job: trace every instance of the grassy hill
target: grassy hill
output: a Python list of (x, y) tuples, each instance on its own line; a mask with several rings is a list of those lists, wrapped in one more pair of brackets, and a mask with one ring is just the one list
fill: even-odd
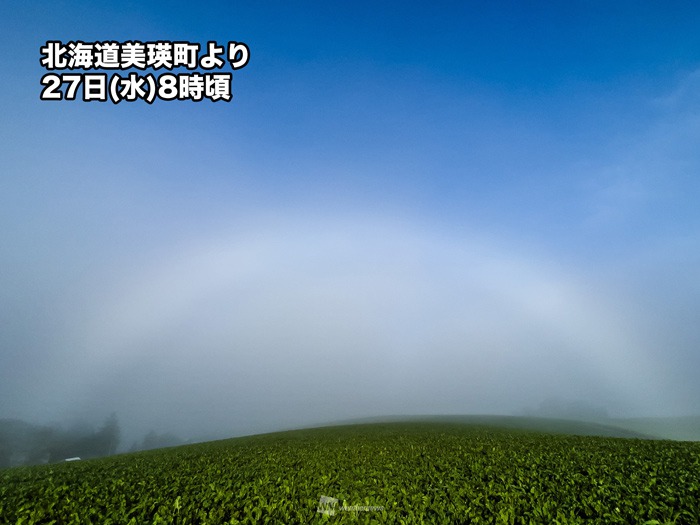
[(537, 523), (602, 523), (687, 524), (700, 522), (700, 443), (578, 435), (619, 432), (617, 428), (563, 421), (520, 418), (451, 416), (376, 423), (354, 424), (274, 433), (123, 455), (88, 461), (0, 470), (0, 523), (123, 523), (127, 524), (250, 523)]
[(570, 419), (563, 419), (544, 417), (533, 417), (490, 415), (424, 415), (422, 416), (395, 416), (347, 420), (335, 422), (336, 425), (396, 422), (423, 422), (452, 423), (475, 426), (487, 426), (505, 429), (527, 430), (538, 432), (584, 436), (614, 437), (625, 438), (652, 439), (670, 439), (647, 431), (648, 427), (641, 425), (636, 429), (621, 423), (628, 420), (616, 420), (593, 422)]

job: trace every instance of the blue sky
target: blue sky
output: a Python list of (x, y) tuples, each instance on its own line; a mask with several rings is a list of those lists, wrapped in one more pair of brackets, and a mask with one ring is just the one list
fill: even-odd
[[(188, 434), (194, 426), (225, 434), (353, 416), (427, 412), (514, 412), (553, 397), (587, 402), (618, 414), (697, 414), (700, 395), (693, 373), (698, 369), (700, 273), (700, 153), (700, 9), (693, 3), (568, 2), (559, 6), (531, 2), (391, 3), (213, 3), (6, 2), (0, 10), (5, 77), (0, 93), (0, 221), (0, 321), (5, 328), (0, 336), (0, 416), (39, 420), (118, 413), (133, 435), (151, 428)], [(85, 103), (40, 101), (40, 46), (50, 40), (139, 40), (244, 41), (251, 49), (250, 64), (234, 73), (232, 102)], [(330, 381), (311, 372), (321, 363), (349, 372)], [(248, 400), (228, 410), (222, 399)], [(185, 408), (175, 409), (171, 400), (180, 396)]]

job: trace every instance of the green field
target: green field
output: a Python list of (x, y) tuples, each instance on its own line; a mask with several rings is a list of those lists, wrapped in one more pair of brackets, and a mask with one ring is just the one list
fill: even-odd
[(550, 523), (691, 524), (700, 523), (700, 443), (627, 438), (572, 435), (565, 432), (614, 435), (617, 430), (569, 422), (481, 417), (358, 424), (274, 433), (109, 457), (95, 460), (0, 470), (0, 523), (19, 524), (286, 523)]

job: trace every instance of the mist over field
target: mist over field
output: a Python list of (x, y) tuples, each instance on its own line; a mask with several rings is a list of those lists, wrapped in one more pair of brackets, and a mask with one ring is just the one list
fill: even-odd
[[(0, 418), (67, 427), (80, 421), (97, 430), (113, 412), (118, 417), (122, 451), (152, 431), (186, 440), (224, 437), (385, 415), (448, 414), (527, 414), (603, 418), (700, 415), (700, 207), (700, 64), (699, 9), (693, 4), (645, 6), (600, 3), (528, 8), (496, 3), (427, 10), (411, 3), (379, 11), (373, 4), (291, 6), (277, 2), (261, 8), (225, 3), (206, 9), (185, 3), (117, 7), (107, 3), (8, 2), (0, 10), (0, 38), (11, 72), (0, 96)], [(40, 101), (40, 48), (48, 40), (134, 40), (245, 41), (252, 51), (249, 65), (233, 73), (232, 102), (127, 102)]]

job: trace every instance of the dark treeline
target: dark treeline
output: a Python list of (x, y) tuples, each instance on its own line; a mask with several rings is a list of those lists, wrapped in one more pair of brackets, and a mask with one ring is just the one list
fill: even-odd
[(98, 430), (85, 427), (74, 427), (66, 430), (59, 426), (35, 425), (16, 419), (0, 419), (0, 468), (24, 465), (30, 465), (56, 462), (72, 457), (91, 458), (109, 455), (116, 453), (120, 438), (120, 429), (116, 415), (112, 414)]
[[(67, 429), (59, 425), (38, 425), (15, 419), (0, 419), (0, 468), (51, 463), (58, 462), (77, 457), (85, 459), (107, 456), (118, 452), (121, 434), (116, 414), (112, 414), (98, 430), (88, 426), (74, 426)], [(139, 442), (134, 442), (129, 449), (129, 452), (175, 446), (184, 443), (171, 433), (159, 434), (152, 430)]]

